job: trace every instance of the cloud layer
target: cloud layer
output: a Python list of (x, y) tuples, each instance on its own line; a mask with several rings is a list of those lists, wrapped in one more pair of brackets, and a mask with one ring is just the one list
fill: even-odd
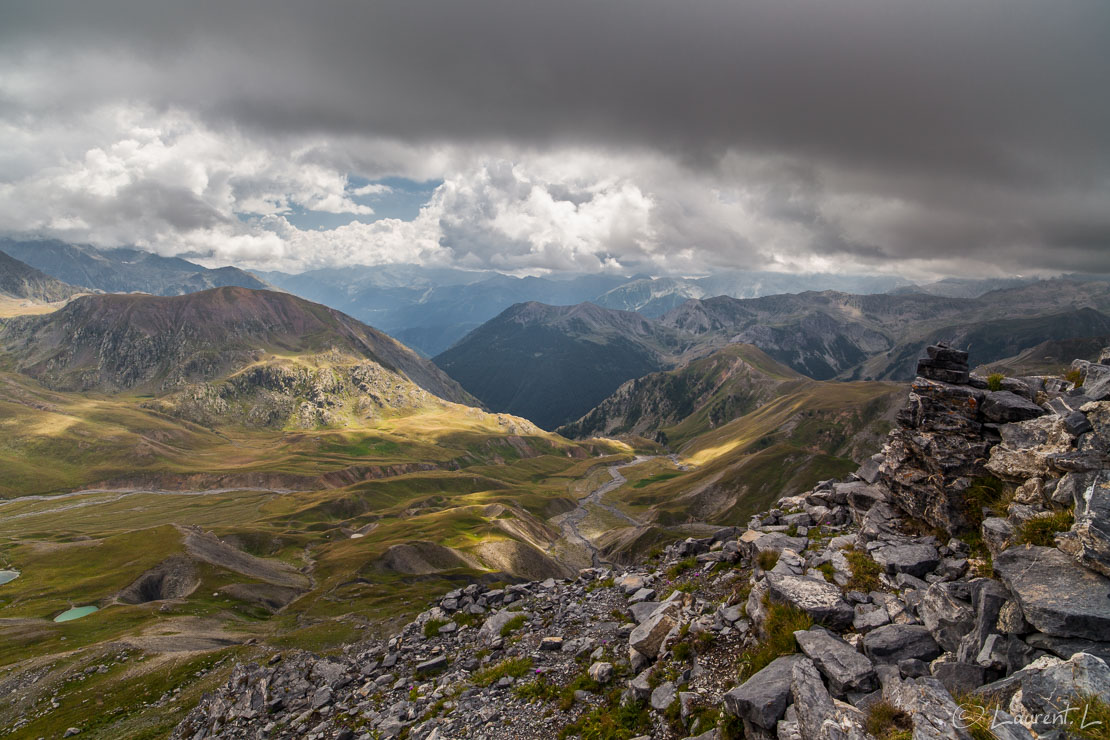
[[(1110, 269), (1110, 98), (1103, 89), (1110, 64), (1110, 6), (1100, 0), (1047, 3), (1032, 0), (910, 3), (798, 0), (789, 3), (628, 0), (608, 2), (381, 2), (164, 4), (135, 1), (10, 4), (0, 34), (0, 230), (107, 244), (128, 244), (220, 262), (289, 269), (338, 264), (416, 261), (521, 271), (641, 270), (690, 274), (723, 268), (848, 269), (923, 275)], [(389, 193), (350, 184), (392, 176), (444, 181), (415, 220), (375, 219), (373, 201)], [(297, 228), (292, 214), (302, 211), (350, 215), (350, 224), (330, 229)]]

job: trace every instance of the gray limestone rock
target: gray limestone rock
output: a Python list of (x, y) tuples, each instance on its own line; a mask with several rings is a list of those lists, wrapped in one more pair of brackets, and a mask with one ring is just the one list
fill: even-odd
[(673, 682), (668, 681), (661, 684), (653, 690), (650, 699), (650, 705), (657, 711), (661, 712), (667, 710), (675, 701), (677, 697), (677, 690)]
[(589, 667), (588, 672), (589, 677), (600, 684), (606, 684), (612, 679), (614, 672), (614, 668), (611, 662), (595, 662)]
[(1007, 423), (1023, 421), (1040, 417), (1047, 413), (1044, 409), (1031, 401), (1014, 393), (1004, 390), (987, 393), (980, 406), (980, 410), (983, 416), (988, 422), (999, 423)]
[[(1076, 706), (1086, 696), (1110, 697), (1110, 668), (1102, 659), (1080, 652), (1067, 661), (1057, 661), (1041, 668), (1039, 660), (1022, 672), (1021, 688), (1011, 701), (1011, 712), (1039, 718), (1032, 728), (1036, 733), (1054, 730), (1053, 716), (1069, 706)], [(1047, 663), (1050, 659), (1042, 659)]]
[(830, 692), (838, 696), (845, 696), (850, 692), (869, 692), (877, 687), (875, 671), (871, 660), (840, 638), (819, 626), (806, 631), (798, 631), (793, 634), (801, 649), (828, 680)]
[(971, 603), (961, 597), (968, 596), (966, 584), (950, 582), (932, 584), (926, 591), (919, 607), (918, 612), (925, 626), (939, 645), (948, 652), (956, 652), (959, 648), (961, 640), (975, 628), (976, 620), (976, 613)]
[(1079, 490), (1075, 502), (1075, 522), (1072, 528), (1073, 537), (1069, 538), (1066, 546), (1069, 553), (1085, 566), (1106, 576), (1110, 576), (1110, 471), (1102, 471), (1088, 478), (1086, 486)]
[(982, 685), (985, 678), (985, 668), (979, 665), (955, 661), (938, 660), (932, 664), (931, 669), (932, 675), (939, 680), (950, 694), (956, 695), (966, 693)]
[(906, 658), (917, 658), (925, 661), (929, 661), (939, 656), (942, 651), (927, 628), (919, 625), (891, 624), (876, 629), (866, 635), (863, 639), (864, 652), (876, 663), (895, 664)]
[(905, 573), (921, 578), (932, 571), (939, 565), (940, 557), (936, 547), (928, 544), (898, 544), (885, 546), (874, 549), (871, 553), (874, 560), (885, 568), (889, 574)]
[(804, 658), (798, 655), (791, 655), (778, 658), (752, 676), (742, 685), (724, 694), (724, 705), (727, 712), (765, 730), (773, 731), (777, 723), (783, 716), (792, 699), (791, 684), (794, 664)]
[(960, 717), (960, 708), (941, 682), (933, 677), (923, 677), (915, 679), (903, 679), (893, 676), (883, 681), (883, 697), (899, 709), (909, 714), (913, 721), (913, 740), (970, 740), (971, 736), (961, 723), (953, 719)]
[(769, 573), (765, 579), (767, 586), (767, 595), (772, 601), (791, 604), (810, 615), (815, 622), (834, 629), (844, 629), (851, 625), (854, 615), (853, 607), (844, 599), (841, 589), (824, 580), (802, 576), (784, 575)]
[(994, 567), (1019, 602), (1026, 619), (1040, 631), (1058, 637), (1074, 637), (1098, 641), (1110, 633), (1110, 579), (1085, 568), (1055, 548), (1027, 546), (1010, 548), (994, 559)]
[(629, 637), (630, 647), (648, 658), (655, 658), (658, 653), (664, 639), (670, 631), (677, 626), (678, 605), (674, 602), (668, 602), (660, 605), (648, 618), (634, 629)]
[(795, 662), (792, 669), (791, 690), (799, 730), (802, 738), (826, 738), (830, 740), (863, 740), (868, 736), (861, 723), (862, 714), (855, 710), (847, 711), (839, 708), (825, 687), (813, 661), (804, 659)]

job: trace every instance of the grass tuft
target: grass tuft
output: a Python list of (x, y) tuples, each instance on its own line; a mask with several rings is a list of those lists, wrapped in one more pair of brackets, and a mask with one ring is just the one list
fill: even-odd
[(769, 571), (774, 568), (778, 561), (780, 556), (780, 552), (773, 550), (761, 550), (756, 557), (756, 562), (760, 569), (765, 571)]
[(527, 616), (523, 614), (516, 615), (501, 627), (500, 634), (501, 637), (507, 637), (517, 630), (523, 627), (527, 620)]
[(497, 664), (478, 671), (472, 675), (471, 681), (477, 686), (484, 688), (489, 686), (504, 677), (520, 678), (529, 673), (533, 667), (533, 660), (529, 657), (507, 659)]
[(1023, 523), (1017, 531), (1016, 544), (1029, 544), (1052, 548), (1055, 544), (1055, 535), (1070, 529), (1074, 522), (1074, 515), (1071, 509), (1054, 512), (1050, 515), (1036, 517)]
[(851, 575), (845, 589), (849, 591), (854, 590), (866, 593), (881, 588), (880, 576), (883, 571), (882, 566), (875, 562), (866, 551), (852, 547), (845, 550), (845, 555), (851, 569)]
[(792, 605), (773, 603), (765, 596), (764, 605), (767, 610), (767, 616), (764, 626), (767, 637), (761, 642), (749, 648), (742, 653), (739, 660), (741, 681), (745, 680), (769, 664), (777, 658), (797, 652), (797, 645), (793, 632), (800, 630), (808, 630), (813, 624), (812, 618), (803, 611)]
[(879, 740), (908, 740), (912, 735), (912, 723), (910, 715), (898, 709), (888, 701), (882, 700), (870, 706), (867, 716), (865, 726), (868, 733)]

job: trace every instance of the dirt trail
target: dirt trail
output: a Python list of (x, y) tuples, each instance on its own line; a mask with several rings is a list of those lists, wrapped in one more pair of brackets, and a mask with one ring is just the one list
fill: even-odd
[(617, 508), (603, 501), (604, 496), (625, 484), (628, 480), (620, 473), (621, 469), (651, 460), (657, 456), (638, 456), (629, 462), (621, 465), (610, 465), (608, 470), (612, 478), (595, 489), (587, 495), (579, 499), (576, 508), (564, 515), (558, 523), (566, 539), (589, 553), (593, 567), (597, 567), (609, 561), (604, 561), (597, 548), (581, 533), (579, 526), (589, 514), (587, 506), (592, 503), (633, 526), (638, 526), (642, 523), (632, 518)]

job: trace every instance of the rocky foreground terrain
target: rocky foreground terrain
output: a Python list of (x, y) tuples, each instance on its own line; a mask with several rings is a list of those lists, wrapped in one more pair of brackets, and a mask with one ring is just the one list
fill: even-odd
[(588, 738), (958, 738), (1110, 738), (1110, 353), (1098, 363), (1076, 362), (1069, 377), (983, 378), (968, 374), (966, 353), (932, 346), (883, 450), (844, 481), (827, 481), (755, 518), (747, 526), (677, 543), (636, 568), (586, 568), (574, 578), (486, 588), (476, 583), (446, 594), (389, 640), (350, 645), (340, 656), (287, 652), (235, 668), (227, 684), (203, 700), (174, 731), (175, 738), (540, 738), (575, 735)]

